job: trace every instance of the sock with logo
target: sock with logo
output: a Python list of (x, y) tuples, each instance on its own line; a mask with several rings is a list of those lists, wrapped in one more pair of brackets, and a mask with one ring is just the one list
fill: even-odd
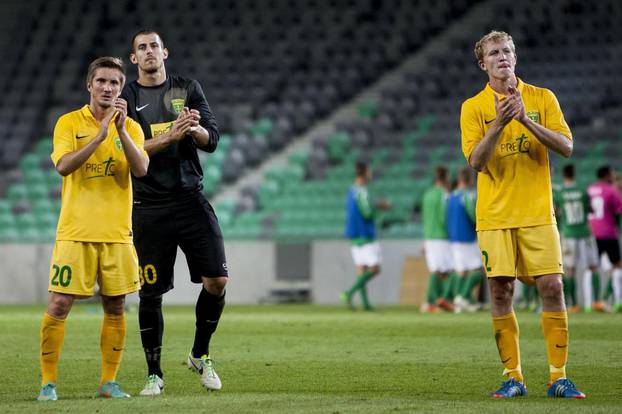
[(493, 325), (496, 342), (500, 357), (504, 367), (503, 375), (507, 375), (510, 378), (514, 378), (520, 382), (524, 382), (520, 361), (519, 334), (519, 326), (514, 312), (493, 318)]
[(102, 371), (100, 385), (110, 381), (114, 381), (121, 362), (125, 345), (126, 325), (124, 314), (116, 315), (104, 313), (101, 332)]
[(163, 379), (163, 373), (161, 369), (161, 353), (164, 324), (162, 310), (162, 295), (151, 297), (140, 297), (139, 310), (139, 323), (141, 340), (148, 368), (148, 375), (157, 375)]
[(198, 358), (204, 355), (209, 355), (209, 346), (211, 338), (216, 329), (225, 305), (225, 293), (221, 296), (213, 295), (204, 288), (202, 288), (195, 308), (196, 322), (196, 326), (195, 337), (192, 352), (193, 357)]
[(65, 320), (56, 318), (51, 316), (45, 312), (40, 329), (40, 362), (42, 374), (42, 386), (50, 382), (57, 383), (57, 373), (58, 363), (64, 339), (65, 325)]
[(547, 350), (547, 355), (550, 371), (550, 380), (553, 384), (557, 379), (566, 377), (565, 368), (568, 356), (568, 321), (567, 312), (548, 312), (546, 311), (542, 313), (542, 327), (545, 339)]

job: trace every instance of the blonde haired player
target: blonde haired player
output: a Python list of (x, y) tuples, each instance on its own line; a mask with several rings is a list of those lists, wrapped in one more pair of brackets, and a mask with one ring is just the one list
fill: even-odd
[(126, 294), (139, 290), (138, 259), (133, 245), (131, 228), (132, 192), (130, 173), (140, 177), (146, 174), (149, 160), (143, 148), (144, 136), (139, 125), (127, 116), (126, 102), (119, 98), (125, 79), (125, 68), (120, 58), (104, 57), (94, 60), (89, 66), (86, 85), (90, 95), (90, 104), (60, 117), (54, 130), (52, 159), (58, 172), (63, 176), (61, 209), (56, 240), (51, 262), (48, 305), (42, 321), (40, 335), (40, 359), (42, 374), (42, 387), (37, 400), (44, 401), (56, 400), (57, 368), (64, 337), (65, 322), (75, 299), (93, 296), (96, 280), (99, 285), (104, 313), (101, 335), (102, 369), (98, 394), (104, 397), (121, 398), (130, 396), (121, 390), (115, 379), (122, 357), (125, 340), (124, 300)]
[(477, 224), (478, 241), (491, 290), (493, 324), (497, 346), (507, 380), (492, 396), (499, 398), (517, 397), (527, 394), (521, 367), (519, 344), (519, 328), (512, 306), (515, 278), (520, 277), (534, 278), (542, 301), (542, 325), (546, 344), (550, 375), (550, 385), (548, 391), (549, 397), (580, 398), (585, 397), (567, 377), (565, 371), (568, 354), (568, 322), (561, 277), (563, 272), (560, 241), (554, 217), (548, 155), (549, 148), (567, 158), (571, 155), (573, 146), (571, 133), (554, 94), (549, 90), (524, 83), (514, 73), (517, 57), (514, 43), (510, 35), (504, 32), (493, 31), (481, 38), (475, 45), (475, 53), (479, 67), (488, 75), (488, 83), (480, 93), (464, 102), (461, 111), (462, 150), (470, 166), (479, 172), (477, 190)]

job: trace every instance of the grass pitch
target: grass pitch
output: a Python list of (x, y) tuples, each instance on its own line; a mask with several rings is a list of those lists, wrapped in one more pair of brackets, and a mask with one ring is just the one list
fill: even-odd
[(502, 382), (501, 367), (493, 339), (489, 313), (423, 315), (409, 307), (388, 307), (372, 313), (351, 312), (339, 307), (311, 306), (227, 306), (211, 348), (223, 386), (223, 391), (207, 393), (200, 385), (199, 378), (185, 367), (185, 360), (193, 341), (194, 311), (192, 307), (165, 307), (165, 328), (163, 358), (166, 385), (164, 395), (154, 398), (136, 396), (144, 384), (146, 370), (138, 331), (137, 312), (127, 314), (128, 328), (127, 345), (118, 380), (133, 397), (126, 400), (109, 400), (94, 398), (100, 372), (99, 334), (101, 319), (101, 309), (94, 305), (76, 305), (69, 316), (59, 370), (58, 402), (35, 402), (39, 388), (38, 337), (43, 307), (2, 307), (0, 316), (0, 413), (27, 412), (151, 413), (155, 412), (274, 413), (441, 412), (470, 413), (493, 412), (552, 413), (609, 413), (622, 411), (622, 315), (582, 314), (570, 316), (570, 348), (569, 375), (587, 395), (587, 399), (570, 401), (545, 398), (548, 372), (539, 314), (520, 313), (522, 361), (530, 396), (512, 400), (492, 400), (489, 395)]

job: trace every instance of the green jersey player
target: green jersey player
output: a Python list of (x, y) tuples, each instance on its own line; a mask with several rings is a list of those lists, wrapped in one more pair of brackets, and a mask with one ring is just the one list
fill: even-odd
[(571, 313), (580, 310), (576, 295), (576, 269), (585, 269), (581, 285), (584, 309), (589, 312), (592, 307), (593, 288), (592, 281), (594, 277), (598, 279), (597, 269), (598, 265), (598, 254), (595, 240), (591, 233), (588, 220), (588, 215), (591, 210), (589, 196), (585, 189), (578, 187), (575, 181), (575, 174), (574, 165), (570, 164), (563, 167), (563, 185), (554, 193), (554, 204), (559, 220), (562, 239), (563, 264), (566, 272), (563, 278), (566, 302), (572, 302)]

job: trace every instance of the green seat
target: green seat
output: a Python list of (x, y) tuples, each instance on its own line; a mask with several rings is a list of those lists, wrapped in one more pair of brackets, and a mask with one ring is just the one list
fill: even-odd
[(15, 228), (14, 227), (10, 227), (0, 226), (0, 242), (11, 242), (15, 241), (19, 239), (20, 235), (19, 231)]
[(30, 170), (39, 169), (41, 168), (40, 163), (41, 165), (41, 156), (37, 154), (33, 153), (28, 153), (22, 157), (18, 164), (21, 171), (25, 174)]
[(35, 200), (43, 198), (49, 198), (50, 189), (47, 184), (33, 184), (28, 186), (28, 196), (30, 200)]
[(9, 213), (11, 212), (11, 205), (8, 200), (0, 199), (0, 214)]
[(342, 161), (346, 156), (347, 153), (350, 146), (350, 139), (349, 135), (345, 132), (339, 132), (332, 135), (328, 138), (327, 145), (327, 149), (328, 155), (331, 161), (338, 162)]
[(18, 241), (29, 242), (34, 242), (41, 241), (41, 237), (42, 235), (40, 231), (37, 227), (25, 227), (19, 231), (19, 236)]
[(15, 216), (15, 223), (17, 228), (21, 231), (28, 228), (33, 228), (37, 226), (37, 222), (35, 216), (31, 213), (27, 212), (25, 213), (19, 214)]
[(13, 204), (21, 200), (28, 198), (29, 193), (28, 189), (26, 185), (22, 183), (15, 183), (9, 187), (6, 194), (6, 198)]
[(42, 230), (49, 228), (56, 228), (58, 216), (50, 212), (47, 213), (38, 213), (34, 214), (36, 222), (37, 227)]
[(53, 141), (51, 137), (45, 137), (38, 141), (35, 146), (35, 153), (39, 155), (40, 159), (42, 157), (49, 157), (51, 154), (53, 150)]
[(297, 151), (299, 152), (295, 152), (289, 156), (288, 160), (288, 164), (291, 165), (295, 165), (300, 167), (304, 169), (306, 164), (309, 157), (309, 155), (308, 151)]
[(44, 184), (46, 183), (46, 175), (42, 169), (38, 168), (30, 169), (24, 172), (24, 181), (27, 185)]
[(31, 202), (32, 213), (36, 215), (39, 214), (45, 214), (49, 213), (56, 214), (55, 206), (53, 202), (48, 198), (39, 198), (41, 199), (36, 199)]
[(8, 227), (12, 227), (14, 226), (15, 218), (13, 214), (9, 211), (4, 211), (6, 212), (0, 212), (0, 228)]
[(219, 187), (219, 183), (216, 182), (211, 180), (204, 180), (203, 183), (203, 192), (208, 198), (214, 195)]
[(45, 176), (45, 181), (50, 187), (55, 186), (60, 187), (62, 184), (62, 176), (54, 169), (48, 169), (43, 171), (43, 172)]
[(362, 102), (357, 106), (357, 110), (359, 117), (366, 119), (370, 119), (376, 116), (378, 108), (378, 101), (369, 99)]
[(251, 132), (255, 135), (261, 135), (265, 136), (269, 134), (271, 132), (273, 125), (272, 121), (268, 118), (260, 118), (251, 128)]

